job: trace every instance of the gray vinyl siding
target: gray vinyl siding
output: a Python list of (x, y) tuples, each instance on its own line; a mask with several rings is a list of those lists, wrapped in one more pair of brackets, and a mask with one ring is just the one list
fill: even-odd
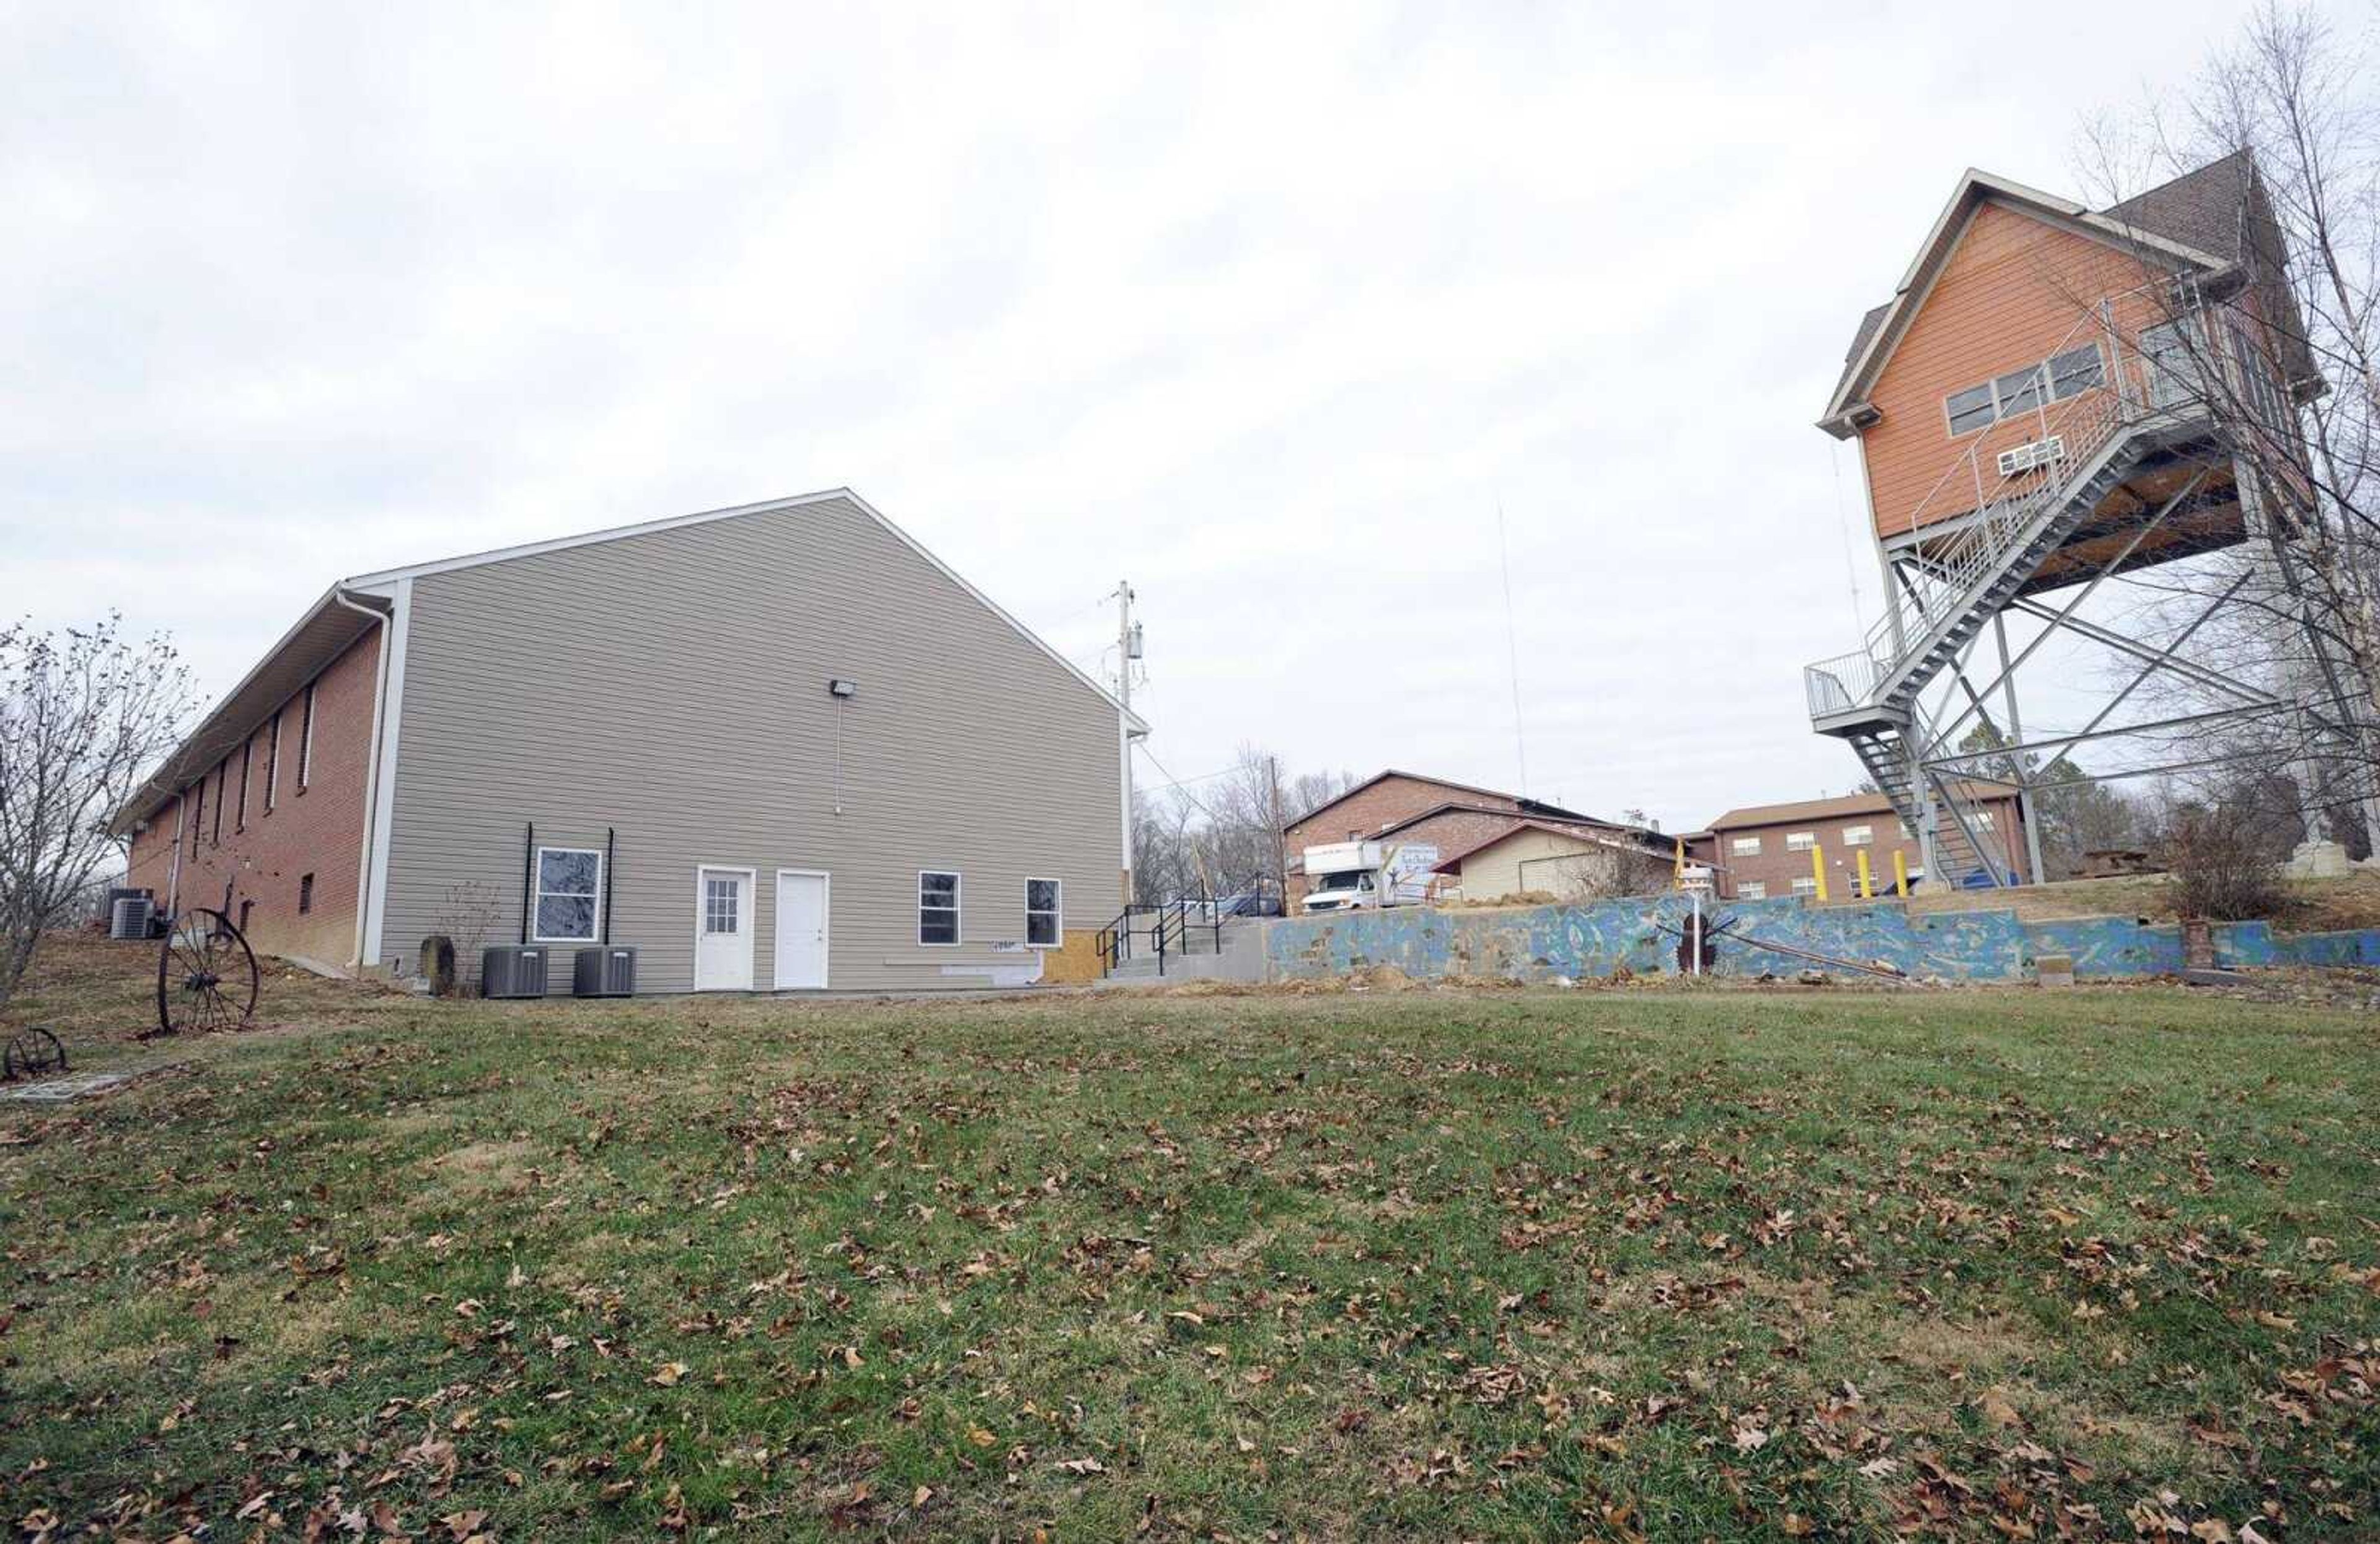
[[(381, 954), (412, 962), (424, 935), (454, 930), (455, 886), (494, 895), (497, 943), (518, 938), (527, 826), (543, 845), (599, 846), (613, 833), (610, 942), (638, 947), (640, 991), (691, 990), (699, 865), (754, 869), (754, 986), (772, 987), (776, 869), (829, 870), (831, 989), (910, 989), (983, 984), (982, 968), (1030, 959), (990, 947), (1024, 940), (1026, 877), (1060, 878), (1068, 932), (1101, 925), (1118, 909), (1121, 884), (1120, 728), (1117, 708), (854, 503), (836, 499), (423, 576), (412, 582)], [(917, 873), (948, 868), (964, 874), (960, 947), (917, 944)], [(843, 735), (842, 815), (834, 813), (835, 711), (829, 678), (856, 680)], [(570, 945), (552, 946), (552, 990), (567, 991)]]

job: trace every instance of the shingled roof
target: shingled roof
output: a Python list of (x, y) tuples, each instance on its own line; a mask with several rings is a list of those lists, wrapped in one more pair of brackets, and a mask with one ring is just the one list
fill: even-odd
[[(1852, 431), (1843, 419), (1858, 402), (1847, 397), (1865, 364), (1872, 375), (1907, 324), (1900, 312), (1911, 306), (1946, 258), (1970, 206), (1990, 197), (2027, 207), (2069, 228), (2139, 248), (2143, 255), (2186, 266), (2220, 267), (2235, 264), (2251, 274), (2283, 335), (2287, 372), (2294, 382), (2315, 373), (2295, 305), (2283, 278), (2280, 239), (2251, 155), (2244, 150), (2209, 163), (2100, 212), (1973, 168), (1966, 173), (1891, 299), (1864, 313), (1857, 325), (1820, 426), (1842, 438)], [(1888, 327), (1895, 331), (1874, 361), (1869, 356), (1879, 333)]]

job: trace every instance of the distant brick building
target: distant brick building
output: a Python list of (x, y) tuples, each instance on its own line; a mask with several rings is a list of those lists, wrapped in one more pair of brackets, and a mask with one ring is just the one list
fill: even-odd
[(1668, 839), (1623, 823), (1601, 820), (1531, 798), (1391, 769), (1291, 821), (1283, 830), (1288, 910), (1297, 911), (1309, 887), (1302, 864), (1306, 847), (1352, 841), (1383, 841), (1435, 846), (1443, 858), (1475, 850), (1531, 822), (1642, 839), (1649, 848), (1660, 847)]
[[(1888, 893), (1894, 881), (1893, 854), (1900, 853), (1913, 884), (1958, 884), (1964, 874), (1926, 875), (1917, 843), (1881, 793), (1735, 808), (1712, 821), (1708, 834), (1697, 833), (1689, 844), (1693, 857), (1716, 864), (1718, 893), (1728, 898), (1753, 899), (1815, 893), (1813, 849), (1824, 859), (1829, 899), (1841, 900), (1856, 895), (1858, 854), (1866, 851), (1876, 894)], [(2000, 784), (1970, 783), (1961, 790), (1985, 828), (1978, 833), (1997, 867), (2021, 882), (2032, 881), (2016, 790)]]

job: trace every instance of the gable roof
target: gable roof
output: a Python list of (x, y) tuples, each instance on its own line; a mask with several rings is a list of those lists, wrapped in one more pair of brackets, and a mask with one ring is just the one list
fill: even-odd
[[(1670, 856), (1640, 842), (1627, 841), (1596, 828), (1583, 829), (1580, 825), (1531, 819), (1525, 819), (1445, 858), (1433, 868), (1435, 872), (1451, 872), (1460, 869), (1467, 858), (1531, 831), (1569, 838), (1596, 846), (1652, 859), (1666, 860)], [(1636, 828), (1611, 828), (1633, 831)]]
[(1096, 680), (963, 577), (850, 488), (836, 489), (632, 524), (350, 577), (334, 582), (232, 688), (218, 699), (170, 756), (112, 816), (108, 829), (120, 835), (236, 748), (275, 711), (392, 612), (399, 586), (412, 579), (721, 521), (842, 501), (857, 509), (1111, 705), (1137, 731), (1148, 726)]
[(1313, 819), (1365, 791), (1393, 777), (1432, 786), (1503, 801), (1515, 808), (1532, 806), (1569, 816), (1575, 813), (1504, 792), (1459, 783), (1447, 779), (1390, 768), (1354, 784), (1343, 792), (1325, 800), (1283, 823), (1284, 832)]
[(1839, 438), (1848, 438), (1861, 427), (1864, 395), (1909, 326), (1976, 212), (1985, 202), (2002, 203), (2048, 224), (2173, 266), (2214, 272), (2235, 263), (2240, 241), (2219, 239), (2212, 250), (2199, 241), (2222, 236), (2215, 211), (2227, 186), (2236, 199), (2240, 183), (2237, 155), (2195, 170), (2105, 212), (2095, 213), (2079, 203), (1973, 167), (1966, 169), (1889, 299), (1863, 316), (1819, 427)]
[(402, 580), (503, 563), (558, 551), (606, 543), (700, 525), (838, 502), (853, 505), (1091, 690), (1117, 708), (1135, 727), (1147, 730), (1147, 723), (1125, 708), (1107, 688), (950, 567), (926, 547), (849, 487), (839, 488), (663, 518), (419, 564), (352, 577), (334, 588), (375, 590)]

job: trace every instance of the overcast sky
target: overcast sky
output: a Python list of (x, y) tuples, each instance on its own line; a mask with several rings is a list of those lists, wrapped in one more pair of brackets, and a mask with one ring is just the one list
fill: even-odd
[(1853, 646), (1877, 590), (1853, 455), (1813, 429), (1859, 312), (1888, 293), (1965, 164), (2076, 192), (2079, 121), (2182, 78), (2241, 18), (2232, 4), (1775, 6), (1356, 6), (954, 8), (905, 23), (879, 8), (0, 4), (0, 609), (62, 623), (114, 608), (180, 638), (210, 695), (228, 686), (333, 578), (408, 561), (848, 484), (1087, 669), (1111, 668), (1116, 580), (1139, 591), (1155, 757), (1195, 779), (1257, 742), (1296, 769), (1399, 766), (1508, 788), (1522, 784), (1498, 527), (1508, 543), (1528, 792), (1605, 814), (1639, 806), (1677, 830), (1736, 804), (1845, 792), (1860, 773), (1848, 749), (1808, 732), (1798, 666)]

